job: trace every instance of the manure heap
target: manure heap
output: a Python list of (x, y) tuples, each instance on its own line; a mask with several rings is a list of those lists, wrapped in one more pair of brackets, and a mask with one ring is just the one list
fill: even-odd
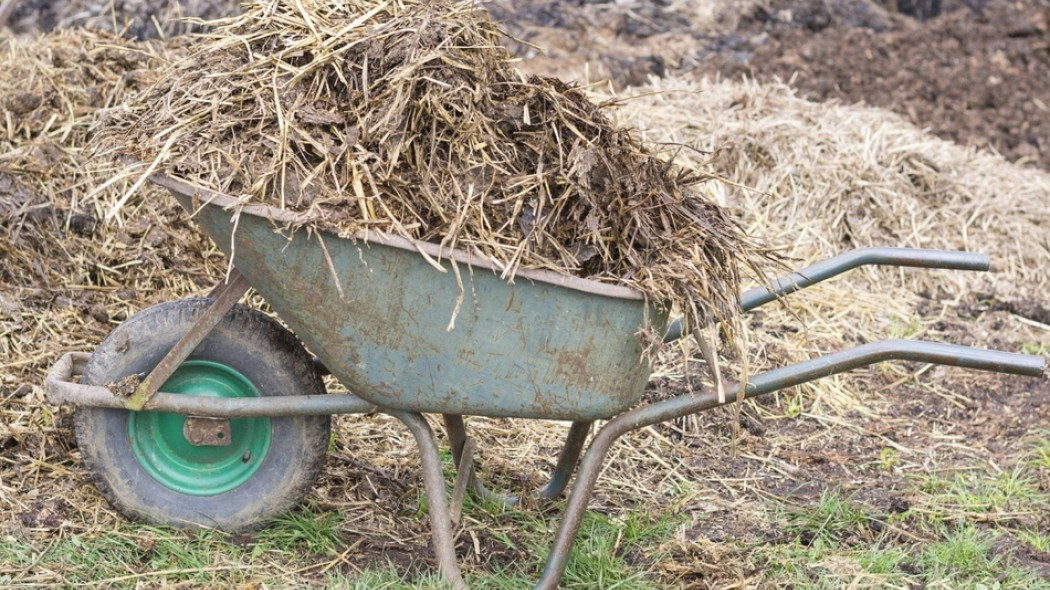
[(640, 144), (627, 130), (612, 127), (601, 106), (590, 101), (583, 91), (558, 80), (521, 74), (500, 42), (503, 34), (473, 2), (351, 0), (337, 3), (305, 0), (251, 5), (238, 17), (219, 21), (187, 57), (170, 68), (155, 87), (106, 120), (106, 145), (124, 151), (142, 164), (135, 173), (164, 172), (254, 204), (263, 204), (308, 214), (312, 226), (351, 236), (366, 230), (390, 233), (488, 257), (510, 280), (518, 269), (541, 268), (637, 288), (660, 305), (677, 307), (695, 327), (714, 316), (733, 334), (741, 273), (759, 272), (771, 254), (745, 233), (734, 219), (699, 191), (710, 174), (684, 170)]
[[(0, 279), (7, 288), (32, 288), (33, 295), (21, 293), (16, 297), (24, 303), (30, 297), (47, 300), (60, 285), (92, 282), (86, 275), (95, 265), (83, 257), (97, 252), (103, 258), (99, 240), (107, 232), (98, 219), (126, 187), (114, 182), (114, 192), (87, 199), (86, 194), (115, 174), (114, 163), (95, 156), (90, 149), (100, 112), (150, 87), (159, 71), (182, 51), (178, 43), (139, 43), (85, 28), (59, 31), (30, 39), (0, 38), (0, 232), (4, 262), (0, 267)], [(111, 253), (110, 264), (128, 263), (124, 253)]]

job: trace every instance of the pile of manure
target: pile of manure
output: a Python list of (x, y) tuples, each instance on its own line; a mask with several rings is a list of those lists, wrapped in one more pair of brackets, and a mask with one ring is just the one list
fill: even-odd
[(702, 185), (712, 174), (684, 169), (639, 143), (628, 130), (613, 127), (604, 111), (610, 105), (593, 103), (584, 91), (556, 79), (523, 75), (501, 44), (502, 33), (473, 2), (349, 0), (338, 2), (304, 1), (253, 3), (241, 16), (210, 23), (214, 28), (152, 88), (106, 120), (106, 143), (140, 163), (137, 174), (163, 172), (253, 204), (266, 204), (310, 215), (312, 226), (352, 237), (367, 229), (435, 243), (489, 258), (509, 281), (519, 269), (540, 268), (636, 288), (659, 304), (677, 308), (695, 329), (715, 317), (732, 343), (736, 330), (741, 273), (759, 275), (773, 254), (745, 232), (728, 213), (703, 194)]
[[(85, 196), (114, 173), (115, 163), (93, 155), (90, 146), (99, 113), (150, 87), (157, 75), (181, 51), (175, 44), (137, 43), (102, 32), (73, 28), (26, 40), (9, 38), (0, 43), (0, 192), (5, 197), (0, 203), (0, 226), (5, 264), (0, 265), (0, 278), (7, 288), (46, 285), (43, 299), (64, 283), (98, 286), (100, 278), (85, 276), (95, 266), (84, 261), (84, 255), (101, 252), (93, 240), (103, 234), (100, 220), (106, 208), (122, 194), (118, 183), (107, 196), (91, 199)], [(110, 252), (116, 265), (127, 252)], [(75, 245), (67, 242), (67, 236), (81, 241)]]
[(82, 533), (98, 516), (97, 492), (86, 486), (72, 434), (72, 409), (47, 405), (43, 392), (44, 374), (58, 356), (70, 350), (91, 350), (122, 320), (152, 302), (181, 297), (217, 281), (224, 266), (214, 247), (189, 227), (179, 206), (160, 192), (143, 191), (140, 198), (128, 203), (112, 224), (101, 221), (108, 207), (128, 190), (121, 182), (89, 197), (93, 190), (113, 175), (118, 164), (93, 154), (90, 146), (99, 113), (150, 87), (156, 77), (183, 50), (179, 42), (135, 42), (98, 31), (68, 29), (25, 38), (0, 37), (0, 530), (22, 541), (31, 529), (49, 537), (66, 533), (68, 525)]

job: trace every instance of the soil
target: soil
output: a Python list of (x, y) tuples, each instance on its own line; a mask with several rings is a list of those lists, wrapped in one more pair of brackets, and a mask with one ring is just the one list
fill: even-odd
[[(704, 12), (691, 3), (585, 0), (492, 0), (487, 8), (517, 40), (508, 43), (528, 70), (573, 79), (608, 79), (619, 88), (643, 84), (649, 75), (676, 75), (789, 80), (801, 96), (818, 101), (862, 102), (891, 110), (943, 137), (966, 145), (995, 149), (1019, 164), (1050, 170), (1050, 0), (900, 0), (883, 4), (854, 0), (776, 0), (723, 2)], [(787, 416), (785, 396), (769, 396), (741, 411), (735, 443), (730, 411), (716, 411), (698, 417), (690, 425), (660, 424), (652, 433), (668, 443), (680, 476), (706, 487), (702, 497), (681, 504), (669, 497), (664, 505), (692, 513), (701, 524), (680, 532), (667, 544), (671, 555), (656, 567), (665, 585), (701, 588), (730, 586), (756, 578), (748, 547), (795, 540), (793, 531), (766, 524), (759, 500), (773, 498), (788, 505), (812, 503), (832, 484), (887, 518), (841, 534), (843, 542), (862, 541), (889, 525), (902, 546), (915, 542), (915, 528), (906, 520), (884, 524), (916, 503), (902, 470), (873, 468), (887, 448), (946, 472), (981, 464), (1011, 469), (1026, 438), (1050, 426), (1050, 382), (938, 369), (925, 374), (922, 387), (907, 383), (890, 388), (884, 413), (852, 413), (843, 417)], [(368, 502), (378, 521), (397, 522), (398, 544), (385, 543), (381, 524), (363, 533), (364, 542), (349, 559), (357, 563), (382, 563), (389, 558), (408, 567), (432, 567), (425, 523), (414, 517), (415, 470), (387, 463), (399, 460), (363, 438), (339, 440), (312, 501), (323, 507)], [(998, 334), (990, 346), (1017, 351), (1023, 342), (1009, 330), (1011, 314), (1046, 324), (1050, 313), (1040, 301), (997, 302), (975, 293), (964, 302), (966, 322), (946, 320), (935, 327), (945, 340), (967, 344), (977, 326)], [(80, 470), (67, 413), (62, 413), (48, 438), (26, 431), (0, 438), (3, 481), (19, 483), (38, 456)], [(7, 535), (90, 517), (77, 504), (85, 492), (63, 477), (18, 501), (17, 518), (0, 524)], [(54, 26), (65, 3), (22, 2), (11, 21), (24, 34)], [(1050, 579), (1050, 556), (1002, 535), (993, 550)], [(91, 295), (61, 303), (81, 308), (91, 339), (104, 335), (110, 315)], [(523, 557), (483, 531), (487, 521), (477, 526), (476, 548), (496, 562), (512, 562)], [(26, 370), (23, 380), (5, 379), (0, 390), (5, 403), (20, 404), (36, 376)], [(605, 479), (591, 504), (599, 509), (630, 501), (628, 492), (611, 491)], [(540, 460), (510, 463), (504, 476), (533, 480), (523, 473), (549, 467)], [(656, 464), (637, 472), (637, 486), (659, 485), (667, 470)], [(650, 396), (681, 393), (682, 383), (654, 379)], [(1031, 528), (1050, 531), (1050, 514), (1020, 515)], [(864, 389), (880, 390), (897, 377), (873, 374)], [(478, 447), (506, 452), (505, 444), (484, 433)], [(0, 300), (8, 316), (31, 304)], [(89, 217), (72, 231), (91, 236), (95, 222)], [(488, 456), (489, 476), (501, 468)]]

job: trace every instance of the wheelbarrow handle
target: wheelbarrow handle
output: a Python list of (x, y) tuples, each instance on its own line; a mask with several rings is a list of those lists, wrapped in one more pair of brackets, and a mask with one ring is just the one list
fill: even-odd
[[(816, 263), (799, 271), (774, 280), (770, 288), (758, 287), (744, 292), (740, 297), (741, 310), (747, 312), (772, 301), (861, 266), (870, 265), (947, 269), (954, 270), (988, 271), (990, 267), (990, 259), (986, 254), (969, 252), (887, 247), (872, 247), (855, 249)], [(669, 343), (682, 337), (684, 325), (681, 317), (668, 324), (664, 341)]]
[(1045, 372), (1046, 360), (1043, 356), (974, 348), (966, 346), (922, 341), (915, 341), (894, 339), (869, 343), (860, 346), (766, 372), (751, 378), (745, 391), (747, 397), (758, 396), (854, 369), (885, 361), (900, 360), (920, 362), (978, 370), (1034, 377), (1041, 377)]

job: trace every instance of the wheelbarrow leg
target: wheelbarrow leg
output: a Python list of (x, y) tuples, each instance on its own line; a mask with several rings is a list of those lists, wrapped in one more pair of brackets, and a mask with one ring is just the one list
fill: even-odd
[[(705, 389), (694, 394), (681, 396), (635, 408), (617, 416), (605, 424), (593, 438), (580, 465), (542, 575), (533, 590), (552, 590), (556, 588), (565, 570), (570, 553), (576, 538), (605, 457), (613, 442), (625, 433), (686, 415), (706, 410), (735, 401), (739, 383), (727, 385), (725, 392), (727, 401), (720, 402), (718, 394), (713, 389)], [(751, 397), (780, 388), (775, 386), (763, 391), (749, 386), (745, 392)]]
[(565, 489), (572, 474), (575, 470), (584, 447), (587, 437), (590, 432), (593, 421), (581, 421), (572, 423), (568, 432), (555, 469), (548, 483), (530, 496), (540, 500), (548, 501), (553, 500), (562, 494)]
[(410, 412), (389, 410), (389, 413), (406, 425), (412, 433), (418, 445), (421, 458), (425, 492), (427, 497), (432, 531), (433, 547), (438, 563), (439, 571), (446, 582), (456, 590), (469, 590), (460, 573), (456, 559), (451, 520), (438, 447), (432, 430), (422, 415), (416, 412)]
[(565, 489), (570, 478), (576, 467), (592, 425), (593, 421), (573, 422), (567, 434), (555, 469), (546, 485), (530, 493), (520, 496), (505, 496), (487, 489), (477, 478), (473, 471), (473, 464), (468, 464), (469, 473), (463, 475), (463, 451), (468, 439), (463, 418), (459, 415), (442, 414), (448, 435), (455, 465), (460, 466), (457, 477), (469, 477), (468, 484), (481, 498), (508, 506), (517, 506), (525, 500), (550, 501), (561, 495)]
[(465, 492), (468, 487), (474, 489), (477, 494), (483, 498), (499, 502), (504, 499), (486, 489), (477, 479), (473, 455), (476, 447), (473, 442), (466, 434), (463, 418), (459, 415), (442, 414), (446, 431), (448, 435), (454, 463), (456, 467), (456, 478), (454, 484), (451, 511), (453, 524), (459, 524)]

